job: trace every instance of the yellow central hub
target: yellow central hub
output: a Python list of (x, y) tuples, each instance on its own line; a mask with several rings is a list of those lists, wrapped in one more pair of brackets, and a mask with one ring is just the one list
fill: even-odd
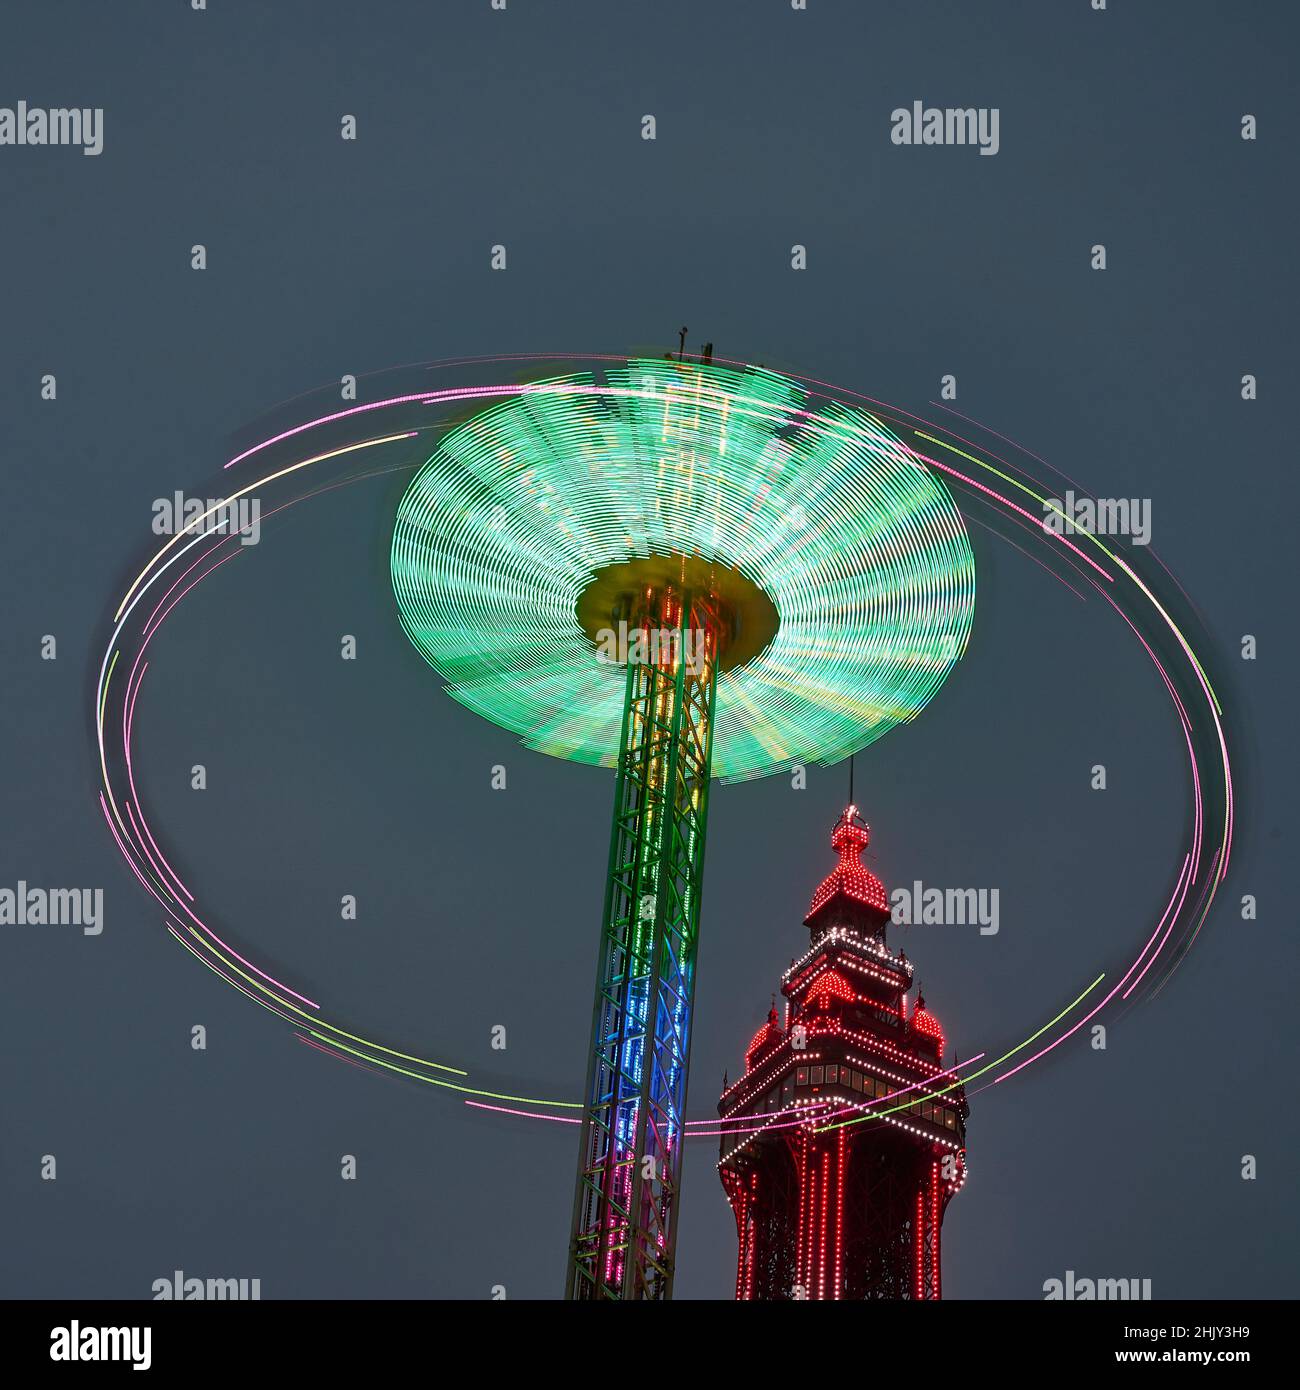
[(779, 613), (769, 597), (760, 587), (733, 568), (699, 557), (654, 555), (610, 565), (598, 571), (579, 595), (575, 609), (577, 620), (594, 645), (601, 646), (603, 632), (617, 629), (620, 621), (632, 623), (635, 614), (644, 611), (646, 597), (671, 590), (688, 602), (694, 598), (708, 598), (716, 608), (722, 621), (723, 635), (717, 660), (720, 673), (742, 666), (766, 649), (779, 628)]

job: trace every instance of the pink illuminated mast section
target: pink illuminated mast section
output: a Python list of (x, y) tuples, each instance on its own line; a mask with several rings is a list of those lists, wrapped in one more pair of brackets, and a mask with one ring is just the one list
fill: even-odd
[(871, 831), (851, 803), (835, 824), (830, 840), (838, 862), (815, 891), (805, 921), (811, 945), (781, 979), (787, 1009), (784, 1027), (775, 1006), (745, 1052), (745, 1074), (723, 1092), (719, 1172), (738, 1227), (737, 1299), (937, 1299), (940, 1295), (940, 1230), (946, 1204), (965, 1181), (965, 1092), (944, 1067), (945, 1039), (919, 992), (908, 1009), (914, 971), (904, 952), (892, 953), (885, 942), (890, 908), (884, 884), (861, 862)]

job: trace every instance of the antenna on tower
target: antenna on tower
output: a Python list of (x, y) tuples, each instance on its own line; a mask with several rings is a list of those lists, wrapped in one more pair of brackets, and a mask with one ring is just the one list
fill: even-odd
[(688, 330), (687, 326), (682, 326), (679, 330), (679, 354), (678, 358), (679, 362), (684, 361), (684, 350), (685, 340)]
[(849, 805), (854, 807), (854, 761), (855, 755), (850, 754), (849, 783)]

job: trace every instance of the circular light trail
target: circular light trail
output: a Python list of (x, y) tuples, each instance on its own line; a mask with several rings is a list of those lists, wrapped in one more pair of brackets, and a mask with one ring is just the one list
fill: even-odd
[[(824, 431), (824, 447), (870, 438), (891, 471), (901, 461), (932, 472), (956, 492), (968, 521), (981, 508), (1021, 529), (1044, 549), (1038, 561), (1079, 597), (1098, 593), (1147, 652), (1171, 701), (1188, 753), (1192, 799), (1181, 866), (1170, 867), (1171, 894), (1126, 970), (1111, 983), (1103, 971), (1068, 1003), (1045, 1010), (1049, 1020), (975, 1070), (991, 1048), (942, 1074), (999, 1085), (1064, 1043), (1108, 1005), (1162, 989), (1202, 929), (1228, 868), (1233, 832), (1234, 790), (1222, 707), (1199, 658), (1169, 607), (1130, 563), (1095, 535), (1044, 528), (1043, 517), (1054, 489), (1029, 471), (1037, 456), (1013, 463), (947, 426), (823, 383), (799, 379), (807, 403), (794, 409), (745, 388), (754, 429), (772, 429), (783, 413), (799, 413), (793, 430)], [(510, 1094), (471, 1085), (465, 1069), (397, 1050), (348, 1032), (324, 1017), (320, 1006), (236, 953), (202, 918), (196, 897), (165, 857), (137, 795), (132, 764), (134, 714), (148, 664), (145, 654), (161, 625), (200, 581), (243, 552), (235, 535), (211, 535), (193, 527), (163, 544), (126, 591), (116, 611), (101, 665), (93, 710), (102, 779), (99, 801), (112, 836), (138, 880), (161, 907), (167, 931), (225, 981), (293, 1026), (300, 1040), (356, 1065), (386, 1070), (466, 1096), (474, 1107), (554, 1120), (556, 1111), (579, 1110), (582, 1103)], [(306, 420), (243, 451), (227, 465), (259, 473), (230, 497), (255, 494), (264, 499), (262, 518), (333, 487), (412, 467), (409, 442), (442, 422), (371, 435), (283, 462), (279, 451), (310, 431), (369, 424), (370, 413), (497, 399), (506, 402), (608, 396), (623, 360), (587, 358), (612, 363), (601, 386), (571, 377), (524, 384), (493, 384), (406, 393)], [(344, 458), (353, 462), (385, 461), (269, 505), (268, 488), (297, 486), (302, 470)], [(649, 381), (623, 386), (619, 414), (628, 417), (664, 395)], [(883, 1096), (853, 1122), (885, 1115), (914, 1102), (910, 1095), (900, 1105)], [(729, 771), (731, 777), (757, 776), (762, 764), (739, 757)], [(716, 1117), (687, 1122), (688, 1134), (703, 1138), (720, 1124)], [(928, 698), (947, 670), (929, 666), (934, 684), (912, 687)], [(937, 573), (922, 570), (922, 591), (931, 594)], [(884, 731), (865, 721), (863, 744)], [(1025, 1058), (1020, 1055), (1049, 1033), (1054, 1035)], [(960, 582), (961, 565), (946, 571), (950, 582)], [(633, 397), (641, 402), (634, 413), (623, 404)], [(1090, 1011), (1063, 1025), (1088, 1002)], [(889, 721), (889, 710), (866, 712)]]

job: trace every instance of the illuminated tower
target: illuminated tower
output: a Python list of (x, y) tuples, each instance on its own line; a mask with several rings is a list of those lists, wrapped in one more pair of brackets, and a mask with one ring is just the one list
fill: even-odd
[(840, 862), (816, 890), (806, 920), (812, 943), (783, 976), (784, 1027), (774, 1007), (746, 1051), (744, 1076), (724, 1090), (719, 1105), (723, 1131), (719, 1172), (736, 1220), (739, 1240), (737, 1299), (936, 1299), (941, 1296), (940, 1233), (946, 1203), (965, 1181), (966, 1100), (952, 1070), (944, 1071), (944, 1034), (919, 993), (909, 1013), (906, 1001), (914, 971), (904, 952), (891, 953), (885, 941), (890, 906), (882, 883), (860, 862), (870, 831), (851, 804), (837, 822), (830, 840)]
[[(686, 1093), (710, 782), (769, 776), (809, 762), (836, 763), (920, 713), (966, 648), (974, 602), (974, 562), (959, 510), (925, 462), (867, 411), (823, 399), (793, 380), (761, 369), (641, 359), (606, 363), (599, 378), (585, 372), (523, 383), (447, 430), (404, 492), (394, 526), (391, 571), (403, 627), (458, 701), (545, 753), (616, 770), (566, 1283), (570, 1299), (662, 1300), (671, 1296), (684, 1145)], [(545, 909), (574, 916), (553, 894)]]

